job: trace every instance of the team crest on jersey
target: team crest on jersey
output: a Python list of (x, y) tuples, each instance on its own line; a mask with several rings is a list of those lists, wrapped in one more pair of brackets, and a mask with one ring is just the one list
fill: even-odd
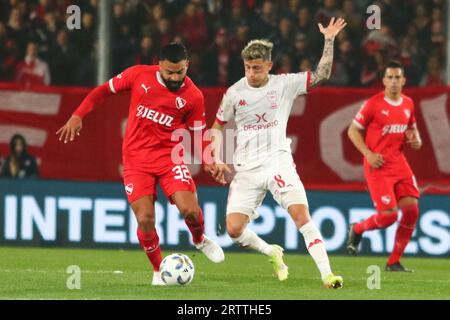
[(186, 100), (180, 97), (177, 97), (175, 100), (175, 102), (177, 109), (182, 109), (186, 104), (187, 103)]
[(404, 112), (408, 120), (410, 118), (411, 114), (411, 113), (408, 109), (404, 109)]
[(388, 205), (391, 201), (391, 197), (389, 195), (385, 195), (381, 197), (382, 203), (386, 205)]
[(266, 95), (272, 109), (276, 109), (278, 107), (277, 102), (277, 92), (274, 90), (267, 92), (267, 95)]
[(130, 183), (125, 186), (125, 190), (128, 195), (131, 195), (133, 191), (134, 187), (133, 183)]

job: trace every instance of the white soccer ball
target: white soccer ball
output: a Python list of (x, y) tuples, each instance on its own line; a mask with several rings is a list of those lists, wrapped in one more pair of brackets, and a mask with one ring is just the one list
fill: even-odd
[(193, 279), (195, 271), (193, 262), (189, 257), (183, 254), (178, 253), (174, 253), (169, 255), (162, 260), (160, 267), (161, 278), (166, 285), (187, 285), (191, 283)]

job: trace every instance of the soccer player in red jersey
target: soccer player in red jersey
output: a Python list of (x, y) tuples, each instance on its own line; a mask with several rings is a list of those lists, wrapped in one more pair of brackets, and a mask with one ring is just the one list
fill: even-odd
[[(188, 55), (186, 49), (182, 44), (172, 43), (161, 49), (159, 65), (138, 65), (131, 67), (102, 85), (91, 91), (64, 126), (55, 132), (64, 143), (71, 141), (80, 133), (83, 117), (106, 97), (122, 91), (131, 91), (128, 122), (122, 148), (123, 176), (126, 195), (138, 222), (137, 235), (141, 246), (145, 251), (153, 267), (153, 285), (163, 285), (159, 269), (162, 259), (158, 235), (155, 228), (155, 217), (156, 183), (158, 182), (170, 202), (176, 205), (183, 217), (192, 235), (194, 245), (212, 261), (218, 263), (224, 260), (223, 249), (204, 235), (204, 223), (202, 211), (198, 204), (195, 184), (187, 167), (178, 153), (178, 158), (172, 155), (174, 148), (179, 145), (178, 139), (172, 139), (172, 134), (175, 130), (186, 129), (193, 131), (202, 130), (206, 127), (205, 116), (204, 98), (201, 92), (186, 74), (188, 67)], [(202, 159), (206, 163), (209, 159)]]
[(405, 82), (404, 69), (402, 65), (395, 61), (391, 61), (385, 68), (383, 82), (385, 90), (367, 100), (356, 115), (348, 131), (349, 138), (364, 157), (364, 171), (371, 197), (377, 212), (364, 221), (351, 225), (348, 233), (347, 249), (350, 254), (356, 255), (363, 232), (375, 229), (384, 229), (396, 222), (398, 218), (398, 208), (402, 211), (400, 222), (395, 237), (395, 244), (386, 266), (386, 271), (395, 271), (412, 272), (400, 264), (400, 259), (414, 231), (419, 214), (418, 201), (420, 194), (415, 178), (402, 150), (405, 143), (415, 150), (421, 149), (422, 143), (414, 115), (414, 105), (412, 99), (401, 93)]

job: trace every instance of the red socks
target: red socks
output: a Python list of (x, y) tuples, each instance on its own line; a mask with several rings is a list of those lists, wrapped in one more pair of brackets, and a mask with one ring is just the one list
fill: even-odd
[(376, 229), (383, 229), (388, 227), (397, 221), (398, 215), (396, 211), (391, 213), (377, 213), (371, 216), (367, 219), (361, 222), (354, 225), (354, 229), (355, 233), (360, 234), (366, 231)]
[(144, 250), (147, 256), (153, 267), (154, 271), (159, 271), (160, 263), (161, 265), (162, 257), (161, 252), (159, 244), (159, 238), (157, 233), (155, 229), (147, 233), (143, 231), (138, 227), (137, 231), (137, 235), (139, 242), (141, 246)]
[(197, 219), (193, 221), (194, 220), (185, 219), (185, 222), (189, 229), (192, 235), (194, 245), (195, 244), (197, 244), (203, 241), (204, 227), (204, 221), (203, 214), (201, 208), (199, 208), (199, 211)]
[[(411, 238), (417, 222), (419, 214), (419, 209), (417, 204), (413, 204), (402, 208), (402, 216), (398, 228), (396, 232), (394, 248), (388, 261), (387, 264), (390, 265), (397, 263), (403, 254), (405, 249)], [(397, 211), (392, 213), (378, 213), (371, 216), (367, 219), (354, 225), (354, 229), (355, 233), (360, 234), (369, 230), (386, 228), (396, 222), (398, 217)]]
[(395, 242), (393, 250), (387, 264), (389, 265), (397, 263), (400, 259), (405, 249), (411, 238), (414, 231), (419, 214), (419, 209), (417, 204), (413, 204), (402, 208), (402, 216), (396, 234), (395, 238)]
[[(159, 244), (159, 238), (155, 228), (149, 232), (144, 232), (138, 227), (137, 231), (137, 235), (139, 242), (141, 246), (144, 250), (147, 256), (153, 267), (154, 271), (158, 271), (162, 260), (161, 250)], [(194, 244), (197, 244), (203, 241), (204, 227), (204, 221), (202, 211), (199, 207), (199, 213), (197, 219), (194, 221), (185, 219), (186, 224), (188, 227), (192, 235)]]

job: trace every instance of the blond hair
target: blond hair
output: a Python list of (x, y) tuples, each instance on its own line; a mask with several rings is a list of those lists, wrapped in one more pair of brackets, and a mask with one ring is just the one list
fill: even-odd
[(251, 60), (256, 59), (271, 60), (271, 55), (273, 47), (274, 46), (272, 42), (266, 40), (260, 39), (262, 40), (253, 40), (249, 42), (243, 50), (242, 49), (241, 55), (244, 60)]

